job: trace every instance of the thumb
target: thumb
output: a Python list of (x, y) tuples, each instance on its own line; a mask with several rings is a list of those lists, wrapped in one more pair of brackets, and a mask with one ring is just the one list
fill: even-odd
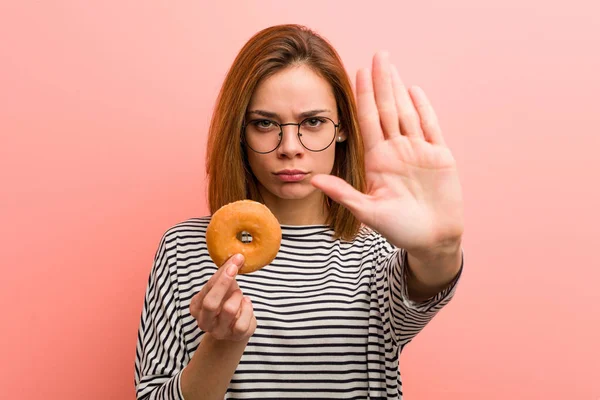
[(333, 200), (339, 203), (351, 211), (356, 217), (360, 219), (359, 214), (360, 210), (365, 209), (364, 205), (367, 200), (367, 196), (354, 188), (344, 180), (334, 175), (318, 174), (311, 179), (311, 184), (322, 191)]

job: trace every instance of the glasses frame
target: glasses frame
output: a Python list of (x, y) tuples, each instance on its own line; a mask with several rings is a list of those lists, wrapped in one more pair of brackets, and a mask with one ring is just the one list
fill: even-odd
[[(258, 118), (250, 120), (248, 123), (243, 122), (242, 127), (242, 135), (243, 143), (249, 148), (253, 151), (259, 154), (268, 154), (278, 149), (282, 142), (283, 136), (283, 126), (295, 125), (299, 128), (296, 135), (300, 143), (306, 150), (313, 152), (321, 152), (329, 148), (334, 141), (338, 133), (338, 129), (340, 125), (340, 121), (336, 124), (331, 118), (322, 116), (312, 116), (304, 119), (299, 123), (288, 123), (280, 124), (277, 122), (267, 118)], [(273, 149), (269, 151), (265, 152), (258, 151), (250, 146), (246, 138), (246, 128), (251, 122), (258, 121), (262, 121), (265, 120), (269, 121), (278, 125), (280, 129), (278, 145)], [(334, 134), (330, 142), (327, 146), (322, 149), (318, 150), (313, 150), (306, 147), (302, 141), (301, 137), (300, 128), (303, 123), (308, 120), (315, 119), (316, 118), (329, 120), (334, 126)]]

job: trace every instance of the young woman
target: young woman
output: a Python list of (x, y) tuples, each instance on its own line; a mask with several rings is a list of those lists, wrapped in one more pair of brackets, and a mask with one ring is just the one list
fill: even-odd
[(208, 143), (207, 165), (210, 212), (236, 200), (251, 199), (264, 203), (280, 221), (283, 236), (278, 255), (272, 263), (248, 275), (236, 275), (244, 257), (236, 254), (218, 269), (208, 255), (204, 236), (210, 217), (192, 218), (171, 228), (162, 237), (150, 275), (139, 329), (135, 368), (135, 382), (138, 399), (281, 399), (288, 398), (401, 399), (402, 387), (398, 361), (401, 350), (451, 299), (462, 271), (463, 255), (461, 240), (463, 233), (462, 195), (455, 161), (444, 140), (433, 110), (421, 88), (406, 88), (384, 52), (374, 55), (372, 69), (360, 69), (356, 79), (356, 103), (347, 74), (336, 51), (319, 35), (299, 25), (280, 25), (258, 32), (240, 51), (225, 80), (214, 111)]

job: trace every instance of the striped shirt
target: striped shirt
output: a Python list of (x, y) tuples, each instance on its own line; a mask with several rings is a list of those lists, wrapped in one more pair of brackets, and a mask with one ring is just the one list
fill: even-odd
[[(364, 227), (352, 242), (333, 238), (333, 231), (326, 225), (296, 226), (282, 225), (282, 241), (278, 254), (272, 263), (253, 273), (237, 276), (237, 282), (243, 293), (251, 298), (258, 325), (246, 348), (226, 393), (225, 399), (290, 399), (309, 398), (332, 399), (402, 399), (402, 384), (398, 361), (401, 351), (453, 296), (463, 268), (449, 287), (428, 300), (416, 303), (408, 299), (405, 270), (407, 252), (392, 245), (376, 232)], [(183, 399), (180, 383), (181, 372), (191, 359), (204, 335), (189, 312), (190, 301), (217, 270), (207, 251), (204, 235), (211, 217), (200, 217), (181, 222), (167, 230), (161, 238), (147, 286), (138, 334), (135, 365), (135, 384), (138, 399)]]

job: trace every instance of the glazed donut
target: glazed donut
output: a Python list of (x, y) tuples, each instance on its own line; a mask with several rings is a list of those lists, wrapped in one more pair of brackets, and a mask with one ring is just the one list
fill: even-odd
[[(214, 263), (219, 267), (223, 265), (228, 258), (238, 253), (242, 254), (245, 259), (244, 265), (239, 270), (238, 274), (247, 274), (258, 270), (271, 262), (277, 254), (280, 247), (282, 236), (281, 228), (277, 219), (266, 206), (258, 202), (250, 200), (240, 200), (226, 205), (218, 209), (213, 215), (206, 232), (206, 242), (209, 254)], [(243, 243), (238, 238), (238, 233), (247, 232), (253, 237), (250, 243)]]

